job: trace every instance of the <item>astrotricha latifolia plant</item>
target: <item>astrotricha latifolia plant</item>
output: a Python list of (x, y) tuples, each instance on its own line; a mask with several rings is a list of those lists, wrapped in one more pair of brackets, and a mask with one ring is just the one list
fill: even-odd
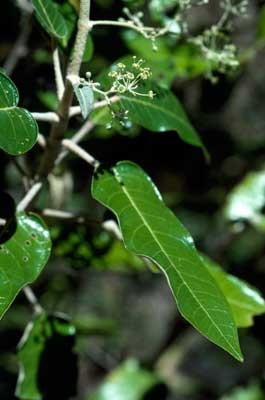
[[(17, 388), (17, 397), (31, 399), (30, 390), (36, 391), (36, 380), (38, 365), (38, 355), (34, 359), (34, 371), (27, 375), (27, 346), (36, 332), (46, 332), (46, 337), (52, 336), (52, 331), (65, 329), (65, 334), (74, 336), (75, 326), (60, 326), (60, 321), (50, 315), (43, 309), (29, 285), (38, 278), (49, 259), (52, 247), (49, 229), (44, 223), (41, 217), (76, 220), (78, 224), (87, 223), (82, 217), (59, 208), (51, 209), (44, 205), (37, 213), (33, 213), (35, 203), (43, 190), (48, 190), (57, 169), (70, 153), (91, 166), (92, 179), (91, 196), (112, 213), (113, 217), (101, 222), (102, 229), (110, 232), (122, 242), (126, 249), (145, 260), (147, 268), (150, 262), (164, 273), (180, 314), (204, 336), (238, 360), (243, 361), (238, 336), (238, 328), (249, 326), (253, 323), (253, 316), (264, 312), (264, 302), (256, 290), (234, 277), (228, 274), (197, 250), (190, 234), (171, 210), (167, 208), (154, 182), (140, 166), (130, 161), (122, 161), (107, 167), (81, 147), (80, 142), (99, 126), (117, 131), (138, 125), (152, 132), (174, 131), (188, 145), (196, 146), (209, 161), (208, 152), (177, 98), (165, 83), (159, 85), (157, 67), (147, 60), (134, 55), (124, 57), (105, 70), (92, 73), (83, 69), (82, 63), (90, 50), (94, 32), (107, 26), (115, 32), (133, 33), (135, 40), (144, 39), (147, 47), (151, 45), (154, 57), (159, 57), (161, 37), (170, 37), (177, 47), (180, 39), (192, 45), (201, 54), (204, 64), (204, 74), (214, 82), (218, 72), (229, 73), (238, 67), (237, 51), (229, 36), (235, 17), (246, 15), (247, 9), (247, 0), (223, 0), (219, 3), (220, 18), (215, 24), (195, 37), (190, 34), (187, 17), (190, 11), (196, 12), (196, 7), (207, 7), (208, 0), (153, 0), (149, 2), (149, 15), (144, 15), (136, 0), (136, 7), (122, 9), (118, 20), (93, 20), (93, 3), (87, 0), (65, 2), (73, 14), (71, 24), (66, 17), (64, 8), (54, 0), (18, 0), (17, 5), (23, 14), (39, 23), (43, 38), (50, 38), (58, 103), (56, 111), (32, 112), (20, 107), (18, 89), (10, 78), (14, 62), (14, 52), (10, 55), (0, 75), (0, 149), (11, 156), (12, 160), (22, 172), (25, 196), (16, 204), (8, 193), (1, 193), (0, 276), (0, 316), (4, 315), (21, 289), (33, 307), (35, 316), (20, 344), (19, 357), (22, 366)], [(38, 147), (38, 161), (34, 171), (30, 174), (24, 173), (19, 163), (33, 147)], [(49, 135), (42, 135), (39, 131), (37, 121), (50, 125)], [(82, 125), (76, 133), (68, 129), (84, 119)], [(46, 341), (42, 338), (42, 346), (37, 351), (42, 351)], [(69, 50), (70, 43), (74, 43), (73, 48)], [(149, 19), (153, 24), (144, 24)]]

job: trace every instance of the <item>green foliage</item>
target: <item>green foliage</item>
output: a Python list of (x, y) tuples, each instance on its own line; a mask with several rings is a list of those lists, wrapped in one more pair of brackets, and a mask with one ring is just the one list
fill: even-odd
[(252, 384), (247, 387), (243, 388), (237, 388), (232, 391), (232, 393), (224, 396), (219, 400), (263, 400), (264, 396), (264, 394), (260, 387), (260, 385), (256, 384)]
[(265, 39), (265, 7), (264, 4), (261, 8), (260, 14), (257, 26), (257, 39), (261, 41), (264, 41)]
[(135, 123), (136, 123), (151, 131), (157, 132), (172, 131), (170, 130), (177, 131), (180, 137), (186, 142), (195, 146), (201, 147), (205, 150), (200, 138), (190, 123), (180, 103), (173, 93), (165, 89), (158, 87), (153, 83), (149, 85), (143, 85), (139, 90), (140, 93), (147, 93), (152, 89), (156, 96), (152, 99), (147, 97), (138, 97), (128, 94), (121, 94), (121, 103), (125, 110), (129, 111), (128, 117)]
[(68, 32), (67, 25), (64, 18), (52, 0), (31, 0), (36, 14), (35, 15), (39, 22), (46, 31), (48, 33), (56, 38), (61, 39), (66, 38)]
[(92, 185), (92, 196), (114, 212), (118, 218), (126, 247), (135, 253), (149, 258), (159, 266), (165, 274), (182, 315), (206, 337), (230, 353), (237, 359), (243, 361), (239, 346), (237, 332), (232, 314), (225, 298), (209, 272), (205, 268), (196, 250), (191, 236), (170, 210), (166, 208), (158, 191), (148, 175), (135, 164), (127, 162), (121, 162), (109, 170), (98, 170), (94, 177)]
[(259, 171), (251, 172), (232, 190), (228, 196), (224, 210), (225, 217), (232, 222), (242, 222), (247, 221), (263, 232), (265, 228), (265, 218), (262, 212), (262, 210), (265, 204), (265, 173), (263, 169)]
[(86, 119), (90, 113), (93, 107), (94, 100), (94, 96), (93, 91), (90, 86), (86, 83), (84, 83), (80, 82), (73, 85), (74, 91), (80, 106), (82, 115), (84, 119)]
[(50, 255), (51, 249), (51, 244), (49, 232), (40, 217), (34, 214), (28, 216), (24, 213), (17, 213), (17, 226), (14, 235), (6, 241), (0, 245), (0, 291), (1, 295), (0, 312), (0, 319), (10, 306), (21, 289), (28, 284), (34, 282), (37, 278), (46, 264)]
[(159, 383), (158, 377), (154, 374), (140, 367), (140, 366), (136, 360), (127, 360), (126, 362), (117, 368), (106, 378), (104, 382), (94, 394), (87, 397), (87, 400), (107, 400), (111, 399), (120, 400), (143, 400), (145, 395), (156, 385)]
[[(87, 400), (141, 400), (166, 396), (166, 388), (159, 375), (140, 366), (140, 361), (149, 365), (155, 360), (154, 370), (159, 371), (161, 354), (140, 355), (138, 360), (123, 361), (123, 354), (135, 354), (125, 348), (127, 335), (113, 309), (122, 289), (120, 283), (112, 285), (112, 279), (133, 279), (135, 288), (144, 287), (144, 301), (134, 293), (133, 300), (128, 296), (130, 307), (159, 317), (159, 351), (172, 343), (177, 335), (177, 350), (172, 357), (166, 367), (165, 380), (181, 379), (189, 364), (180, 365), (182, 346), (190, 349), (192, 367), (198, 362), (197, 341), (212, 347), (193, 330), (188, 330), (173, 305), (171, 313), (169, 304), (165, 313), (163, 307), (163, 288), (156, 297), (146, 283), (150, 281), (160, 289), (160, 271), (164, 274), (180, 313), (197, 331), (239, 361), (243, 361), (238, 335), (238, 328), (245, 328), (242, 343), (251, 364), (254, 352), (245, 347), (255, 317), (265, 313), (265, 301), (259, 292), (244, 280), (224, 271), (219, 265), (197, 251), (191, 234), (164, 202), (157, 188), (144, 170), (130, 161), (120, 161), (110, 168), (85, 150), (94, 152), (112, 164), (120, 155), (120, 141), (129, 147), (136, 134), (141, 146), (147, 136), (150, 141), (144, 150), (132, 147), (132, 158), (137, 159), (150, 152), (147, 159), (155, 170), (158, 164), (153, 155), (153, 143), (166, 136), (162, 132), (172, 132), (186, 143), (202, 150), (206, 159), (210, 158), (199, 134), (204, 134), (210, 149), (212, 139), (206, 135), (213, 127), (206, 122), (197, 123), (208, 108), (205, 104), (205, 77), (217, 83), (217, 72), (225, 80), (223, 75), (235, 71), (239, 64), (236, 48), (231, 41), (230, 33), (234, 18), (246, 14), (247, 0), (223, 0), (211, 26), (192, 10), (193, 6), (207, 4), (208, 0), (124, 0), (123, 15), (114, 20), (105, 20), (117, 3), (113, 0), (34, 0), (14, 2), (21, 10), (21, 32), (3, 68), (9, 75), (21, 73), (26, 62), (35, 81), (31, 86), (25, 79), (26, 91), (25, 105), (34, 108), (35, 97), (50, 112), (31, 112), (18, 107), (19, 93), (11, 78), (0, 72), (0, 149), (9, 155), (1, 158), (2, 177), (1, 182), (16, 198), (23, 197), (17, 210), (11, 197), (3, 192), (0, 197), (0, 320), (6, 312), (20, 291), (38, 278), (49, 258), (53, 241), (53, 257), (42, 287), (37, 286), (42, 307), (28, 286), (24, 291), (35, 312), (33, 321), (27, 325), (18, 349), (20, 371), (15, 396), (24, 400), (76, 399), (77, 369), (77, 350), (89, 360), (80, 377), (95, 364), (109, 373), (93, 394), (87, 393)], [(226, 188), (218, 184), (209, 187), (200, 181), (195, 191), (186, 188), (202, 176), (194, 168), (209, 169), (208, 179), (216, 173), (215, 166), (203, 167), (187, 153), (182, 154), (182, 149), (172, 149), (173, 157), (178, 159), (173, 179), (170, 166), (158, 175), (171, 206), (178, 208), (178, 216), (188, 214), (187, 225), (206, 253), (222, 258), (231, 271), (238, 271), (244, 279), (251, 270), (248, 264), (258, 253), (263, 257), (265, 221), (265, 179), (264, 168), (248, 174), (225, 198)], [(244, 388), (238, 388), (224, 396), (221, 400), (260, 400), (263, 395), (259, 385), (254, 384)], [(73, 158), (65, 160), (70, 151), (94, 168), (90, 198), (80, 195), (87, 190), (88, 174)], [(23, 306), (15, 310), (7, 325), (21, 329), (30, 318)], [(228, 164), (239, 166), (239, 173), (228, 170), (222, 151), (219, 171), (234, 179), (242, 174), (243, 169), (237, 158), (229, 155)], [(262, 5), (253, 52), (263, 47), (265, 34), (265, 11)], [(183, 383), (183, 395), (191, 381), (193, 389), (199, 387), (201, 376), (211, 370), (211, 360), (203, 355), (202, 375)], [(50, 315), (46, 310), (58, 305), (74, 315), (72, 324), (63, 314)], [(190, 120), (176, 95), (178, 91), (184, 93), (193, 114)], [(200, 201), (205, 199), (214, 203), (214, 216), (206, 216)], [(129, 329), (141, 344), (145, 338), (149, 347), (149, 337), (138, 337), (135, 321), (128, 321)], [(228, 90), (221, 91), (220, 108), (237, 78), (231, 75)], [(103, 140), (117, 133), (128, 137), (115, 139), (105, 150)], [(161, 154), (161, 164), (170, 160), (170, 150), (167, 146), (168, 155), (161, 146), (156, 154)], [(103, 295), (93, 282), (104, 273)], [(229, 373), (225, 376), (226, 390), (216, 390), (217, 398), (231, 387)], [(213, 354), (221, 364), (227, 355), (216, 348)], [(9, 42), (0, 48), (0, 57), (4, 58), (10, 46)], [(34, 15), (48, 36), (30, 21)], [(36, 211), (47, 219), (51, 234), (41, 218), (30, 210)], [(206, 393), (212, 393), (213, 382), (207, 382)], [(17, 367), (8, 360), (8, 367), (13, 374)], [(42, 45), (38, 37), (31, 38), (31, 30), (44, 39)], [(230, 232), (223, 218), (234, 223)], [(111, 36), (114, 28), (121, 30), (121, 35)], [(200, 211), (189, 210), (191, 200)], [(199, 77), (197, 81), (188, 86), (186, 80)], [(246, 381), (246, 377), (239, 376), (236, 385)], [(129, 318), (128, 305), (125, 301), (125, 318)], [(103, 20), (93, 20), (103, 10)], [(0, 356), (0, 375), (5, 361)], [(34, 117), (41, 122), (41, 135)], [(258, 265), (258, 275), (263, 273), (263, 266)], [(110, 315), (104, 315), (105, 301)], [(40, 145), (24, 156), (36, 143)], [(81, 149), (79, 141), (88, 139)], [(100, 342), (105, 335), (110, 342)], [(55, 74), (55, 82), (49, 80)], [(202, 105), (196, 108), (200, 98)], [(29, 52), (34, 48), (32, 59)]]
[(208, 258), (204, 256), (203, 261), (211, 274), (216, 281), (227, 300), (232, 310), (237, 327), (248, 327), (252, 326), (254, 322), (253, 317), (265, 313), (265, 301), (257, 291), (245, 282), (232, 275), (226, 273), (215, 263)]
[(38, 127), (36, 122), (30, 113), (25, 109), (17, 107), (19, 100), (19, 94), (17, 89), (13, 82), (8, 77), (2, 73), (0, 73), (0, 127), (1, 131), (0, 140), (0, 148), (12, 155), (19, 155), (26, 152), (31, 149), (37, 140), (38, 131)]
[(151, 44), (147, 39), (135, 32), (129, 30), (124, 32), (123, 38), (127, 46), (132, 53), (146, 60), (152, 67), (153, 79), (161, 85), (169, 87), (177, 77), (186, 78), (193, 78), (207, 72), (208, 65), (207, 61), (193, 44), (189, 43), (182, 43), (175, 47), (175, 39), (168, 37), (161, 37), (156, 40), (156, 43), (158, 50), (154, 51)]
[[(47, 390), (43, 385), (40, 378), (41, 369), (46, 367), (42, 366), (44, 353), (49, 342), (63, 340), (68, 337), (74, 337), (76, 332), (75, 327), (65, 319), (54, 316), (49, 316), (44, 313), (37, 316), (33, 321), (29, 323), (25, 330), (24, 334), (18, 347), (18, 357), (20, 364), (20, 371), (16, 389), (16, 395), (19, 399), (32, 400), (42, 400), (46, 390)], [(49, 378), (49, 374), (47, 374), (46, 379)], [(54, 354), (54, 358), (56, 358), (56, 354)]]

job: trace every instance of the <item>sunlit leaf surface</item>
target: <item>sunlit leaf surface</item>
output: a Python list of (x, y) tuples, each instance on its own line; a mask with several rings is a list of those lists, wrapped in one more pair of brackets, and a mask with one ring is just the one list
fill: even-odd
[(188, 321), (210, 340), (227, 351), (239, 360), (242, 360), (235, 323), (230, 307), (215, 281), (203, 264), (197, 252), (192, 239), (189, 233), (175, 216), (164, 204), (160, 194), (148, 175), (134, 163), (126, 162), (120, 162), (110, 169), (99, 169), (95, 174), (92, 185), (92, 193), (93, 197), (115, 213), (118, 218), (125, 245), (131, 251), (149, 258), (159, 266), (165, 274), (178, 306), (181, 313)]

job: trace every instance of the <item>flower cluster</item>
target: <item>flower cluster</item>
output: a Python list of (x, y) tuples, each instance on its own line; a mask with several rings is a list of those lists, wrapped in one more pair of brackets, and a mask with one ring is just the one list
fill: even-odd
[(222, 1), (220, 4), (221, 8), (225, 10), (231, 14), (231, 15), (238, 16), (242, 16), (246, 14), (248, 5), (248, 0), (222, 0)]
[(114, 92), (118, 94), (122, 94), (128, 92), (135, 96), (147, 96), (151, 98), (155, 95), (153, 91), (149, 91), (148, 93), (141, 93), (137, 90), (141, 81), (144, 81), (150, 78), (152, 74), (150, 68), (143, 66), (144, 60), (141, 59), (137, 61), (135, 56), (133, 56), (133, 61), (130, 69), (128, 69), (124, 63), (118, 63), (115, 67), (115, 69), (109, 72), (108, 76), (114, 80), (111, 87), (110, 92)]
[(227, 41), (227, 37), (220, 31), (214, 26), (210, 29), (205, 31), (200, 35), (189, 40), (197, 46), (198, 46), (203, 55), (208, 62), (209, 66), (208, 73), (208, 77), (215, 83), (216, 79), (213, 75), (212, 71), (214, 70), (222, 73), (226, 73), (236, 69), (239, 65), (239, 62), (237, 58), (235, 45)]
[(179, 4), (178, 5), (180, 9), (181, 10), (185, 10), (189, 9), (194, 6), (205, 5), (203, 4), (208, 4), (209, 0), (179, 0)]

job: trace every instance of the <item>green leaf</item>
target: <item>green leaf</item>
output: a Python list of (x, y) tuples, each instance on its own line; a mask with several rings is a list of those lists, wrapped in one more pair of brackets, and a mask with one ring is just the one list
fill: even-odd
[[(41, 400), (43, 397), (43, 387), (40, 387), (39, 377), (42, 360), (47, 345), (55, 339), (58, 345), (58, 338), (63, 339), (66, 337), (71, 337), (75, 335), (75, 327), (66, 320), (53, 316), (51, 317), (44, 313), (36, 317), (33, 322), (30, 322), (26, 328), (24, 334), (18, 347), (18, 357), (20, 364), (20, 370), (16, 390), (16, 396), (21, 399), (30, 400)], [(46, 374), (46, 379), (49, 379), (49, 373)], [(57, 357), (55, 353), (53, 357)]]
[(76, 28), (78, 16), (74, 7), (69, 2), (65, 2), (61, 4), (55, 4), (58, 8), (59, 13), (61, 14), (64, 19), (67, 29), (67, 34), (61, 39), (60, 40), (61, 45), (65, 48), (69, 43), (72, 36)]
[(128, 49), (134, 54), (147, 61), (151, 68), (153, 80), (163, 86), (170, 87), (173, 81), (177, 77), (188, 78), (192, 78), (206, 73), (209, 66), (207, 61), (201, 54), (197, 47), (190, 43), (179, 43), (176, 47), (175, 40), (167, 36), (160, 37), (156, 39), (156, 44), (158, 48), (158, 51), (154, 51), (152, 47), (152, 43), (141, 35), (134, 31), (130, 30), (124, 31), (122, 36)]
[(265, 218), (262, 212), (262, 210), (265, 204), (265, 170), (258, 171), (249, 173), (228, 195), (224, 210), (225, 217), (232, 222), (242, 221), (248, 221), (259, 230), (264, 231), (265, 229)]
[(17, 107), (19, 100), (19, 94), (17, 89), (13, 82), (8, 77), (2, 73), (0, 73), (0, 149), (12, 155), (18, 155), (26, 152), (31, 149), (37, 140), (38, 128), (36, 121), (28, 111), (22, 108)]
[(262, 314), (265, 312), (265, 301), (257, 291), (245, 282), (232, 275), (226, 273), (222, 268), (207, 257), (203, 256), (203, 261), (204, 263), (215, 280), (226, 298), (232, 310), (237, 327), (248, 327), (252, 326), (254, 322), (253, 320), (254, 316)]
[(107, 377), (105, 381), (93, 395), (88, 397), (87, 400), (142, 400), (147, 393), (159, 383), (159, 380), (156, 375), (140, 367), (136, 360), (127, 360), (124, 364), (117, 368)]
[(166, 276), (169, 284), (181, 313), (195, 328), (210, 340), (224, 349), (237, 359), (243, 361), (239, 345), (237, 331), (231, 310), (226, 300), (218, 286), (203, 264), (197, 252), (192, 238), (189, 233), (175, 216), (164, 204), (160, 194), (148, 175), (138, 166), (130, 162), (123, 161), (117, 164), (110, 170), (97, 170), (92, 182), (92, 196), (115, 213), (118, 218), (126, 248), (135, 253), (149, 258), (159, 266)]
[(29, 216), (24, 213), (17, 213), (17, 227), (13, 236), (8, 240), (0, 245), (0, 294), (1, 298), (0, 309), (0, 319), (10, 306), (21, 289), (28, 284), (36, 280), (48, 260), (51, 249), (51, 244), (49, 232), (40, 217), (34, 214)]
[(156, 132), (177, 131), (182, 140), (192, 145), (200, 147), (204, 149), (203, 143), (188, 119), (180, 103), (174, 94), (169, 90), (159, 87), (153, 83), (143, 85), (136, 91), (147, 94), (151, 90), (155, 93), (155, 97), (152, 99), (148, 97), (136, 96), (129, 94), (121, 94), (120, 97), (123, 108), (129, 111), (128, 118), (134, 122), (151, 131)]
[(265, 37), (265, 7), (264, 4), (261, 8), (259, 17), (257, 25), (257, 38), (262, 41), (264, 41)]
[(91, 59), (93, 55), (94, 49), (94, 45), (90, 33), (87, 38), (87, 40), (84, 53), (83, 56), (83, 62), (89, 62)]
[(241, 387), (233, 389), (231, 393), (227, 395), (222, 396), (220, 400), (263, 400), (264, 398), (264, 393), (261, 388), (259, 384), (255, 383), (254, 383), (252, 384), (251, 384), (247, 387)]
[(62, 39), (66, 37), (68, 32), (66, 23), (64, 18), (55, 5), (52, 0), (31, 0), (36, 14), (36, 18), (37, 18), (39, 22), (46, 31), (46, 32), (55, 37), (59, 39)]
[(37, 96), (43, 105), (48, 109), (54, 111), (56, 111), (58, 107), (58, 98), (56, 94), (54, 92), (50, 91), (39, 91), (35, 94), (37, 94)]
[(90, 85), (86, 83), (77, 83), (73, 85), (73, 87), (74, 91), (80, 106), (82, 115), (85, 120), (93, 109), (94, 98), (93, 91)]

